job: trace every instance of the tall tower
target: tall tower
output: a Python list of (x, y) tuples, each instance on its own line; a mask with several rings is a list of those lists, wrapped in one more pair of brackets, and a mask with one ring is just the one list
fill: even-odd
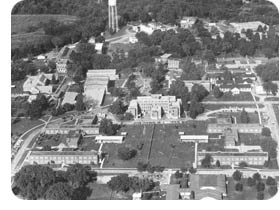
[(117, 11), (117, 5), (116, 7), (117, 2), (116, 1), (118, 0), (109, 0), (108, 2), (109, 6), (108, 4), (109, 20), (109, 30), (111, 29), (116, 32), (119, 30), (118, 24)]

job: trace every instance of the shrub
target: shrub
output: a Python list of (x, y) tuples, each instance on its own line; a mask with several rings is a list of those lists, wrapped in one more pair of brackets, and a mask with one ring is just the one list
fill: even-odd
[(241, 183), (237, 183), (235, 186), (235, 190), (240, 192), (243, 191), (243, 185)]

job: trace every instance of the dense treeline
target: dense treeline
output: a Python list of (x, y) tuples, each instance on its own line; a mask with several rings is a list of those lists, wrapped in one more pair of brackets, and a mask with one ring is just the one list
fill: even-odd
[[(277, 33), (272, 27), (268, 29), (260, 26), (258, 29), (258, 34), (249, 29), (244, 32), (247, 38), (241, 38), (240, 34), (237, 33), (225, 32), (223, 39), (219, 35), (214, 39), (211, 34), (203, 25), (201, 21), (197, 21), (190, 30), (184, 29), (179, 29), (177, 34), (173, 30), (165, 31), (156, 30), (150, 35), (148, 35), (143, 32), (137, 33), (136, 36), (140, 43), (150, 47), (160, 46), (161, 49), (166, 53), (170, 53), (178, 57), (192, 56), (197, 55), (210, 63), (215, 62), (215, 56), (230, 54), (239, 54), (243, 56), (252, 56), (260, 53), (269, 58), (276, 56), (278, 56), (278, 50), (279, 46)], [(196, 41), (194, 35), (200, 38), (201, 42)]]
[(38, 165), (29, 165), (22, 167), (20, 171), (15, 174), (13, 190), (14, 194), (19, 196), (25, 199), (32, 200), (42, 199), (51, 200), (84, 200), (91, 194), (91, 190), (87, 186), (90, 182), (94, 182), (96, 179), (97, 173), (91, 170), (90, 166), (84, 166), (80, 164), (71, 165), (66, 171), (55, 171), (48, 166)]
[[(144, 0), (118, 0), (118, 12), (121, 16), (120, 25), (124, 24), (128, 21), (134, 21), (138, 20), (147, 21), (154, 19), (161, 22), (175, 24), (177, 20), (185, 16), (196, 16), (202, 18), (209, 18), (213, 21), (221, 20), (221, 19), (237, 21), (245, 21), (260, 20), (270, 25), (274, 24), (278, 24), (278, 12), (276, 7), (270, 2), (263, 0), (252, 0), (250, 4), (244, 6), (241, 0), (230, 0), (228, 1), (222, 0)], [(102, 4), (97, 4), (97, 1), (89, 0), (62, 0), (58, 1), (54, 0), (26, 0), (18, 3), (12, 10), (12, 14), (60, 14), (75, 15), (81, 17), (85, 17), (94, 14), (99, 17), (101, 13), (106, 12), (107, 0), (103, 0)]]
[[(244, 6), (241, 0), (233, 0), (229, 1), (219, 0), (140, 0), (122, 0), (118, 2), (118, 12), (120, 16), (119, 25), (123, 26), (130, 21), (137, 21), (148, 22), (153, 19), (163, 23), (178, 24), (180, 19), (184, 16), (196, 16), (202, 18), (207, 18), (211, 21), (225, 20), (236, 21), (252, 21), (260, 20), (267, 24), (278, 24), (278, 10), (271, 3), (263, 0), (255, 0), (248, 6)], [(88, 38), (91, 36), (97, 36), (107, 29), (107, 1), (105, 0), (99, 5), (97, 1), (87, 0), (63, 0), (59, 1), (53, 0), (24, 0), (13, 7), (12, 14), (60, 14), (73, 15), (78, 17), (78, 21), (73, 24), (69, 25), (51, 21), (43, 25), (43, 29), (48, 36), (44, 42), (33, 45), (28, 45), (24, 44), (16, 49), (12, 50), (12, 58), (15, 59), (25, 57), (29, 54), (33, 55), (49, 51), (53, 47), (57, 47), (84, 38)], [(227, 36), (223, 46), (218, 45), (220, 39), (217, 40), (215, 46), (213, 46), (214, 42), (209, 38), (210, 34), (201, 25), (197, 25), (198, 36), (202, 38), (203, 43), (209, 51), (204, 52), (205, 56), (211, 61), (211, 51), (222, 49), (227, 52), (234, 48), (238, 47), (233, 41), (239, 38), (232, 34)], [(164, 41), (161, 46), (167, 51), (171, 51), (177, 48), (178, 54), (182, 56), (185, 54), (194, 54), (196, 49), (198, 48), (196, 43), (189, 35), (188, 45), (183, 45), (186, 41), (180, 42), (174, 35), (172, 40)], [(274, 44), (279, 40), (273, 34), (266, 40), (262, 41), (261, 46), (269, 46), (263, 51), (271, 57), (278, 54), (278, 44)], [(240, 55), (253, 55), (258, 48), (258, 46), (241, 39), (240, 48)], [(254, 40), (259, 41), (258, 35), (255, 35)], [(144, 44), (149, 46), (149, 41)], [(214, 52), (215, 55), (219, 54)], [(231, 43), (228, 43), (229, 39)]]

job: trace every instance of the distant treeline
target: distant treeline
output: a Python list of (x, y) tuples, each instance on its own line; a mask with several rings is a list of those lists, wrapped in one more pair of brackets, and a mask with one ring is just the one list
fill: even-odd
[[(278, 24), (278, 10), (272, 3), (262, 0), (252, 0), (250, 4), (244, 5), (241, 0), (231, 0), (227, 1), (223, 0), (120, 0), (117, 2), (118, 8), (118, 12), (120, 16), (119, 25), (124, 26), (130, 21), (136, 21), (140, 20), (145, 23), (154, 20), (167, 24), (178, 24), (180, 19), (184, 16), (196, 16), (202, 18), (208, 18), (212, 21), (224, 20), (235, 21), (256, 21), (258, 20), (270, 25)], [(45, 24), (43, 27), (46, 35), (51, 35), (49, 39), (37, 44), (24, 44), (18, 48), (12, 50), (12, 59), (25, 57), (29, 54), (36, 55), (47, 51), (54, 47), (59, 47), (65, 44), (78, 40), (82, 38), (86, 39), (92, 36), (97, 36), (107, 29), (107, 21), (108, 17), (107, 4), (107, 0), (105, 0), (99, 5), (97, 0), (24, 0), (15, 5), (11, 14), (60, 14), (73, 15), (80, 18), (73, 24), (66, 26), (62, 23), (54, 22)]]
[[(270, 25), (278, 24), (278, 10), (271, 2), (263, 0), (251, 0), (251, 3), (244, 5), (241, 0), (120, 0), (117, 2), (118, 8), (118, 12), (121, 17), (120, 25), (128, 21), (135, 21), (140, 19), (146, 21), (150, 19), (154, 19), (161, 22), (175, 24), (178, 20), (184, 16), (196, 16), (202, 18), (209, 18), (213, 21), (222, 20), (247, 21), (258, 20)], [(25, 0), (19, 3), (12, 9), (12, 14), (62, 14), (73, 15), (81, 17), (96, 16), (104, 18), (107, 18), (107, 0), (105, 0), (99, 5), (97, 0), (38, 0)]]

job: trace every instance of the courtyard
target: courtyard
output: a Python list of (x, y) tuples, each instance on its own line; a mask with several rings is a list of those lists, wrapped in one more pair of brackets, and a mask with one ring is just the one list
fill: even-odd
[[(102, 150), (104, 152), (108, 154), (103, 166), (104, 167), (131, 168), (137, 167), (137, 162), (150, 162), (151, 165), (156, 166), (160, 165), (169, 168), (177, 168), (189, 166), (194, 162), (194, 144), (190, 143), (182, 143), (179, 139), (179, 132), (183, 132), (190, 135), (198, 135), (206, 134), (207, 123), (203, 121), (190, 121), (182, 124), (162, 124), (140, 125), (127, 125), (121, 128), (120, 132), (126, 132), (128, 133), (123, 144), (104, 144)], [(124, 161), (118, 158), (118, 149), (125, 146), (137, 150), (137, 156), (127, 161)]]

